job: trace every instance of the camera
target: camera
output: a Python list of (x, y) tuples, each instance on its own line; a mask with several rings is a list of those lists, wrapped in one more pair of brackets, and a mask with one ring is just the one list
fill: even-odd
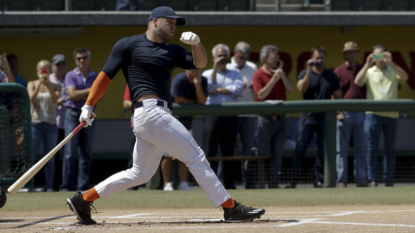
[(379, 54), (374, 54), (373, 57), (375, 60), (381, 60), (385, 58), (383, 53), (377, 53)]
[(0, 65), (4, 64), (3, 63), (3, 59), (1, 57), (0, 59)]
[(319, 62), (311, 62), (310, 61), (309, 66), (320, 66), (323, 65)]
[(224, 64), (231, 63), (231, 60), (229, 58), (225, 58), (221, 60), (220, 63), (220, 64)]

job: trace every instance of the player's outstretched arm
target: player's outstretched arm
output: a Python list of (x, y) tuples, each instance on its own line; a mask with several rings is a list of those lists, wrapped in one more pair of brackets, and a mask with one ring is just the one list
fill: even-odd
[(192, 32), (183, 32), (180, 39), (183, 43), (187, 44), (192, 45), (192, 53), (194, 61), (194, 65), (198, 68), (202, 68), (206, 67), (207, 63), (208, 63), (206, 50), (205, 49), (201, 43), (198, 35)]
[(101, 71), (96, 79), (92, 85), (91, 89), (88, 96), (87, 100), (85, 104), (81, 109), (82, 111), (80, 117), (80, 122), (84, 121), (86, 122), (85, 127), (93, 125), (92, 124), (92, 120), (93, 122), (94, 118), (91, 119), (92, 110), (96, 103), (103, 95), (107, 89), (111, 81), (111, 80), (107, 75), (106, 73)]

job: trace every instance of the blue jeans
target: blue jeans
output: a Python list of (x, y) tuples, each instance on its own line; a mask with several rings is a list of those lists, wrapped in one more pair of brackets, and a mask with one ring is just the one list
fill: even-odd
[(395, 167), (396, 161), (395, 146), (397, 126), (397, 119), (386, 117), (379, 116), (374, 114), (367, 114), (366, 117), (367, 143), (367, 153), (368, 175), (368, 180), (371, 181), (379, 182), (378, 150), (379, 146), (381, 131), (383, 131), (384, 139), (384, 144), (386, 155), (384, 158), (384, 175), (385, 183), (393, 184), (395, 176)]
[(270, 173), (269, 187), (274, 187), (278, 186), (280, 179), (282, 160), (282, 156), (286, 135), (286, 123), (285, 116), (281, 115), (274, 119), (269, 117), (265, 117), (260, 115), (258, 118), (258, 155), (270, 155), (269, 175)]
[[(42, 141), (44, 146), (44, 154), (43, 156), (50, 152), (56, 145), (58, 137), (58, 129), (56, 125), (50, 125), (52, 124), (41, 122), (43, 123), (32, 123), (32, 129), (33, 151), (33, 163), (42, 158), (37, 158), (39, 150), (39, 147)], [(45, 167), (46, 189), (53, 189), (53, 186), (55, 174), (55, 165), (54, 156), (46, 163)]]
[(291, 166), (291, 175), (290, 173), (291, 182), (296, 183), (298, 182), (299, 176), (301, 169), (303, 159), (307, 149), (313, 137), (314, 133), (318, 134), (317, 135), (317, 139), (318, 155), (315, 162), (315, 184), (319, 182), (323, 183), (324, 175), (324, 136), (325, 124), (324, 117), (314, 118), (309, 118), (302, 114), (299, 121), (298, 130), (298, 137), (296, 147), (293, 156)]
[(337, 153), (337, 182), (342, 182), (347, 184), (348, 180), (348, 156), (349, 144), (351, 137), (353, 138), (354, 158), (354, 173), (355, 181), (357, 185), (361, 185), (366, 184), (367, 180), (366, 179), (366, 138), (364, 129), (365, 113), (363, 112), (343, 112), (345, 118), (344, 122), (337, 121), (337, 147), (336, 145)]
[[(255, 144), (255, 139), (256, 119), (253, 117), (239, 117), (238, 120), (238, 126), (237, 130), (239, 134), (243, 149), (243, 155), (247, 156), (252, 154), (251, 153), (252, 148), (254, 148)], [(245, 168), (244, 164), (245, 162), (243, 159), (241, 162), (242, 178), (245, 189), (249, 189), (253, 188), (252, 184), (251, 175)]]
[[(91, 173), (92, 161), (91, 157), (92, 155), (92, 145), (94, 138), (95, 128), (95, 124), (91, 124), (93, 125), (82, 129), (69, 140), (65, 146), (64, 152), (62, 172), (62, 184), (61, 189), (70, 191), (75, 190), (74, 186), (75, 168), (75, 161), (78, 157), (78, 175), (77, 190), (86, 190), (90, 188), (89, 182)], [(79, 121), (80, 113), (69, 108), (66, 110), (65, 121), (65, 137), (69, 135), (80, 123)], [(79, 158), (77, 151), (79, 146), (80, 151)]]

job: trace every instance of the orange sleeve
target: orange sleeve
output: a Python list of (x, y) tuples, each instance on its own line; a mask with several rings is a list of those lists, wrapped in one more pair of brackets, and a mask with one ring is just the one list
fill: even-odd
[(101, 71), (94, 82), (93, 83), (89, 94), (87, 100), (85, 104), (90, 106), (93, 107), (95, 106), (96, 102), (100, 99), (107, 89), (111, 81), (111, 80), (107, 75), (107, 74)]

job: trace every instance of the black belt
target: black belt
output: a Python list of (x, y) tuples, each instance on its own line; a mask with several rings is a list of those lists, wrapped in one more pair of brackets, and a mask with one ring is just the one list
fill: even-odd
[(71, 107), (67, 107), (67, 108), (72, 110), (73, 111), (77, 112), (78, 113), (82, 113), (82, 110), (79, 110)]
[[(142, 107), (144, 106), (143, 101), (139, 101), (141, 102), (134, 102), (132, 105), (132, 107), (133, 113), (135, 109), (138, 108)], [(169, 107), (167, 102), (166, 102), (162, 100), (157, 100), (157, 104), (155, 105), (159, 106), (164, 107)]]

